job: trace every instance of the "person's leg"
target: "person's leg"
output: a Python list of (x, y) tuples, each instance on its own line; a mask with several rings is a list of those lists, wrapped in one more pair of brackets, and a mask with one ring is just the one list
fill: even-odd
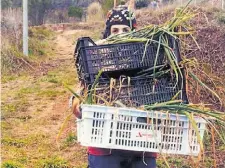
[(156, 158), (150, 157), (152, 158), (146, 157), (145, 156), (144, 161), (143, 163), (143, 158), (139, 158), (135, 161), (133, 163), (133, 167), (136, 168), (156, 168)]
[(90, 155), (89, 153), (88, 157), (88, 161), (89, 167), (87, 168), (120, 168), (121, 157), (119, 156), (112, 155), (102, 156)]

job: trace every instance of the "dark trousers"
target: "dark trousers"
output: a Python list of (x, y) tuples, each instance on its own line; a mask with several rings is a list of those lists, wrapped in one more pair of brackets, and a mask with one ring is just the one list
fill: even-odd
[(88, 161), (89, 167), (87, 168), (156, 168), (156, 158), (152, 158), (146, 157), (144, 159), (144, 163), (142, 157), (128, 156), (122, 156), (117, 154), (113, 154), (104, 156), (98, 156), (89, 154), (88, 157)]

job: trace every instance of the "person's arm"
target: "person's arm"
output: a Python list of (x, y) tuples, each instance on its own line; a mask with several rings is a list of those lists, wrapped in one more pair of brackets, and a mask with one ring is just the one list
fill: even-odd
[[(69, 106), (71, 109), (71, 110), (73, 113), (77, 118), (81, 118), (82, 114), (81, 116), (80, 103), (81, 103), (79, 99), (73, 95), (72, 97), (71, 95), (69, 102)], [(79, 86), (78, 88), (81, 88), (77, 90), (76, 93), (79, 95), (83, 94), (82, 93), (82, 89), (80, 89), (83, 87)]]
[(72, 101), (72, 108), (71, 106), (73, 114), (78, 118), (81, 119), (80, 103), (80, 100), (78, 98), (74, 97)]

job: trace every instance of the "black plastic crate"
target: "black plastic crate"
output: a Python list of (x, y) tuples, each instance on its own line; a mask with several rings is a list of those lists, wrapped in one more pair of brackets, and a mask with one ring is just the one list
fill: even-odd
[[(96, 94), (102, 98), (108, 101), (114, 100), (118, 100), (122, 103), (129, 107), (137, 107), (143, 105), (151, 104), (169, 101), (173, 98), (177, 99), (181, 99), (184, 103), (188, 103), (188, 101), (185, 89), (185, 83), (183, 83), (183, 88), (181, 81), (176, 84), (176, 79), (171, 77), (172, 76), (165, 76), (158, 79), (148, 78), (130, 78), (130, 83), (128, 79), (129, 78), (121, 78), (119, 81), (118, 79), (116, 83), (110, 90), (110, 86), (109, 82), (105, 82), (100, 83), (96, 89)], [(98, 103), (101, 103), (101, 99), (99, 99)]]
[[(154, 66), (155, 59), (157, 51), (158, 44), (152, 43), (146, 47), (146, 44), (142, 42), (132, 43), (127, 43), (113, 44), (103, 45), (97, 46), (89, 37), (79, 38), (75, 51), (75, 62), (79, 78), (86, 83), (93, 84), (95, 77), (102, 68), (106, 75), (109, 72), (113, 72), (118, 73), (123, 70), (131, 70), (148, 68)], [(169, 42), (170, 46), (174, 51), (177, 57), (177, 61), (179, 62), (181, 58), (180, 59), (178, 47), (178, 42), (173, 39), (174, 38), (170, 38)], [(161, 47), (159, 54), (156, 65), (161, 65), (167, 62), (165, 54), (163, 49)]]
[[(134, 77), (139, 75), (137, 74), (143, 70), (144, 69), (136, 69), (132, 70), (124, 70), (112, 72), (103, 72), (98, 80), (98, 83), (107, 83), (109, 82), (111, 78), (117, 79), (121, 77), (121, 76), (125, 76)], [(86, 77), (82, 75), (84, 74), (81, 74), (80, 79), (81, 83), (85, 86), (86, 86), (90, 85), (89, 86), (93, 84), (93, 82), (91, 82), (85, 78)], [(93, 75), (89, 75), (92, 77), (93, 81), (96, 79), (96, 75), (92, 74)]]

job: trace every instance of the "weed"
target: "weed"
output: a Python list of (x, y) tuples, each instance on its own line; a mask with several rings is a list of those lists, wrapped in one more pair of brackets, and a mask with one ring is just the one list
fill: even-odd
[(19, 139), (8, 137), (4, 137), (2, 140), (2, 144), (10, 146), (14, 146), (18, 148), (20, 148), (24, 146), (28, 143), (27, 140), (23, 139)]
[(5, 161), (4, 161), (1, 167), (4, 168), (22, 168), (23, 166), (19, 163), (15, 161), (9, 160)]
[(1, 126), (2, 130), (7, 130), (12, 129), (12, 127), (11, 123), (5, 121), (1, 121)]
[(54, 168), (52, 167), (57, 168), (68, 168), (69, 166), (67, 162), (67, 161), (60, 157), (51, 157), (53, 158), (42, 159), (38, 162), (37, 167), (48, 168)]
[(12, 113), (16, 112), (18, 108), (17, 109), (17, 104), (7, 104), (5, 105), (3, 104), (1, 109), (4, 115), (4, 113)]
[(17, 92), (16, 97), (18, 98), (22, 98), (26, 96), (28, 96), (28, 94), (32, 94), (37, 93), (40, 91), (40, 87), (36, 86), (32, 86), (30, 87), (26, 87), (22, 88)]
[(18, 78), (16, 77), (18, 76), (12, 75), (8, 75), (6, 76), (2, 76), (1, 83), (2, 81), (2, 84), (12, 81)]
[(19, 112), (20, 111), (24, 112), (29, 106), (30, 104), (27, 99), (28, 98), (22, 98), (18, 100), (13, 102), (6, 103), (2, 103), (2, 109), (1, 107), (2, 112), (2, 116), (5, 117), (9, 115), (15, 114), (15, 112)]
[(70, 132), (67, 137), (66, 140), (66, 144), (69, 146), (73, 144), (77, 141), (77, 136), (72, 132)]

